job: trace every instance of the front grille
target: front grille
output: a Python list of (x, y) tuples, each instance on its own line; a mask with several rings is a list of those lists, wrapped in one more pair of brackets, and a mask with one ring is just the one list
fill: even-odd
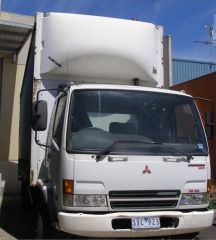
[(110, 191), (109, 193), (110, 207), (113, 209), (121, 210), (128, 209), (136, 210), (147, 209), (155, 209), (174, 208), (177, 206), (179, 197), (180, 195), (180, 190), (139, 190), (137, 191)]
[[(121, 229), (132, 229), (131, 220), (132, 219), (126, 218), (121, 218), (117, 219), (113, 219), (112, 222), (112, 227), (114, 230)], [(175, 217), (160, 217), (161, 228), (168, 228), (172, 227), (175, 228), (177, 227), (179, 223), (179, 219)]]
[(177, 200), (159, 200), (157, 201), (154, 200), (150, 201), (111, 201), (110, 204), (111, 208), (114, 209), (142, 209), (159, 208), (172, 208), (176, 207), (176, 206), (178, 202)]
[(110, 191), (109, 194), (109, 198), (111, 199), (115, 199), (119, 198), (122, 199), (139, 198), (176, 198), (180, 196), (180, 191), (178, 190), (150, 190), (148, 191)]

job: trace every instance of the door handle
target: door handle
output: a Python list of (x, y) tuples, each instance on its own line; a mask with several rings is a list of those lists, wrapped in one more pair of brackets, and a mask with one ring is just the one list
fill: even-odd
[(115, 157), (111, 156), (113, 157), (109, 156), (108, 157), (108, 161), (111, 162), (117, 162), (128, 161), (128, 158), (126, 157)]
[(190, 162), (190, 160), (189, 160), (185, 157), (163, 157), (163, 161), (166, 162)]

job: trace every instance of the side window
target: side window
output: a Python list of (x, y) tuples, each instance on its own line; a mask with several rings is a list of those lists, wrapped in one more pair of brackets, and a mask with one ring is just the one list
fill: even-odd
[(53, 128), (53, 138), (55, 141), (59, 146), (61, 145), (61, 141), (62, 135), (63, 125), (65, 109), (66, 101), (66, 96), (63, 96), (63, 97), (59, 99), (56, 110), (55, 118)]
[(177, 106), (175, 109), (176, 122), (177, 132), (177, 137), (187, 140), (187, 142), (191, 142), (192, 143), (196, 142), (197, 136), (197, 134), (195, 126), (195, 120), (193, 116), (193, 114), (191, 110), (190, 105), (186, 104), (185, 105)]

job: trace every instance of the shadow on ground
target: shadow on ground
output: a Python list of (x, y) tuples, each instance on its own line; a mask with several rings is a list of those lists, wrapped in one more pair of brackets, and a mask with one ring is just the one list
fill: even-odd
[[(35, 216), (33, 210), (34, 209), (24, 209), (22, 208), (22, 204), (20, 196), (17, 195), (13, 196), (4, 196), (2, 204), (0, 219), (0, 228), (4, 231), (0, 232), (0, 240), (29, 239), (35, 239), (36, 233)], [(53, 233), (55, 237), (51, 239), (71, 239), (71, 235), (66, 234), (62, 232), (60, 232), (53, 230), (54, 232)], [(78, 237), (77, 238), (74, 239), (78, 239)]]
[(0, 220), (0, 226), (2, 229), (13, 237), (17, 239), (34, 239), (35, 233), (35, 229), (34, 225), (33, 214), (31, 209), (25, 210), (22, 209), (21, 200), (19, 196), (4, 196), (2, 206)]

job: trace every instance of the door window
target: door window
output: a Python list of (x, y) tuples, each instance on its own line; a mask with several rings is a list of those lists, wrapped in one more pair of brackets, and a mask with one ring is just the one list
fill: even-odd
[(185, 141), (191, 143), (196, 143), (198, 136), (195, 121), (191, 108), (189, 104), (183, 104), (185, 105), (180, 105), (175, 107), (176, 122), (177, 132), (177, 137), (183, 141)]
[(61, 144), (62, 133), (63, 127), (64, 117), (66, 101), (66, 96), (64, 96), (59, 99), (57, 106), (55, 117), (53, 129), (53, 138), (58, 145), (60, 146)]

